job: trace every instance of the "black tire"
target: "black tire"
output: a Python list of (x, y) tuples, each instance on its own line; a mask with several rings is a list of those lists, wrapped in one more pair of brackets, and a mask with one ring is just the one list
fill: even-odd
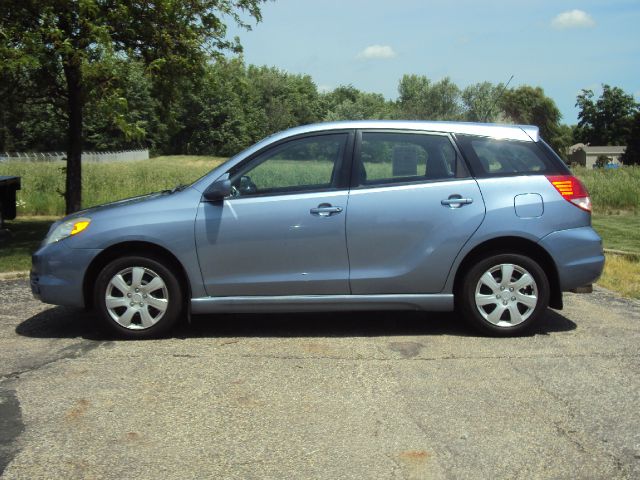
[[(465, 272), (456, 295), (456, 304), (459, 311), (472, 326), (484, 334), (503, 337), (520, 335), (530, 329), (546, 311), (549, 302), (550, 290), (548, 278), (538, 263), (529, 257), (519, 254), (493, 254), (482, 258), (476, 262)], [(502, 277), (509, 274), (509, 265), (514, 267), (508, 280), (504, 281)], [(487, 273), (492, 277), (494, 284), (488, 276), (482, 277)], [(519, 289), (521, 283), (527, 286)], [(532, 277), (533, 283), (527, 280)], [(523, 271), (530, 276), (525, 277)]]
[[(115, 259), (106, 265), (97, 276), (94, 292), (94, 304), (103, 322), (111, 331), (124, 338), (135, 339), (155, 338), (165, 336), (180, 318), (185, 302), (182, 286), (174, 273), (159, 259), (141, 256), (127, 256)], [(110, 306), (107, 305), (107, 293), (111, 301)], [(119, 272), (125, 283), (120, 282)]]

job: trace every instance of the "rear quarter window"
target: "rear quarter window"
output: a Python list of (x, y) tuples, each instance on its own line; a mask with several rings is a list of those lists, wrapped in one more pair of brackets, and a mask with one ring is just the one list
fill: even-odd
[(566, 168), (561, 160), (554, 158), (536, 142), (531, 142), (511, 140), (505, 140), (467, 135), (457, 135), (456, 139), (469, 162), (474, 176), (479, 177), (507, 176), (512, 175), (561, 174), (566, 172)]

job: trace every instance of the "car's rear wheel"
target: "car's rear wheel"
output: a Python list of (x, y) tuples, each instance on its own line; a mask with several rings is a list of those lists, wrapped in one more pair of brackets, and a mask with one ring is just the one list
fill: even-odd
[(151, 338), (165, 335), (177, 322), (183, 309), (184, 300), (180, 283), (174, 274), (160, 260), (141, 256), (128, 256), (116, 259), (107, 264), (97, 277), (94, 301), (102, 319), (109, 328), (121, 336), (134, 339)]
[(518, 254), (497, 254), (485, 257), (472, 266), (465, 274), (457, 296), (458, 305), (465, 318), (475, 327), (485, 333), (498, 336), (511, 336), (520, 334), (530, 328), (544, 313), (548, 307), (550, 288), (546, 274), (536, 261), (526, 256)]

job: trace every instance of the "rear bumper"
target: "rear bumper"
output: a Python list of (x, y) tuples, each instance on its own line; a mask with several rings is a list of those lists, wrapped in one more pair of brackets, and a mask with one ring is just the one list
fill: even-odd
[(69, 306), (84, 307), (83, 281), (87, 269), (91, 262), (101, 250), (97, 249), (72, 249), (67, 247), (63, 241), (43, 246), (32, 255), (32, 267), (30, 275), (31, 289), (34, 297), (46, 303)]
[(601, 275), (605, 260), (602, 245), (602, 241), (598, 234), (590, 227), (581, 227), (553, 232), (541, 239), (540, 244), (544, 249), (550, 253), (556, 264), (561, 290), (567, 291), (579, 288), (595, 282)]

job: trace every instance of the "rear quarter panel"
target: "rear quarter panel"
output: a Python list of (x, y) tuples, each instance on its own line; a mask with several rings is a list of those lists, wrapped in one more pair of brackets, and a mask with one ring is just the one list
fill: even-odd
[[(448, 276), (444, 292), (452, 292), (456, 273), (460, 264), (469, 252), (484, 242), (501, 237), (520, 237), (537, 243), (552, 232), (563, 230), (591, 226), (591, 215), (575, 206), (563, 198), (544, 175), (525, 175), (506, 177), (476, 179), (482, 193), (486, 209), (486, 214), (483, 222), (459, 253)], [(543, 204), (542, 215), (535, 217), (520, 217), (516, 215), (515, 204), (515, 196), (524, 194), (537, 194), (541, 196)]]

